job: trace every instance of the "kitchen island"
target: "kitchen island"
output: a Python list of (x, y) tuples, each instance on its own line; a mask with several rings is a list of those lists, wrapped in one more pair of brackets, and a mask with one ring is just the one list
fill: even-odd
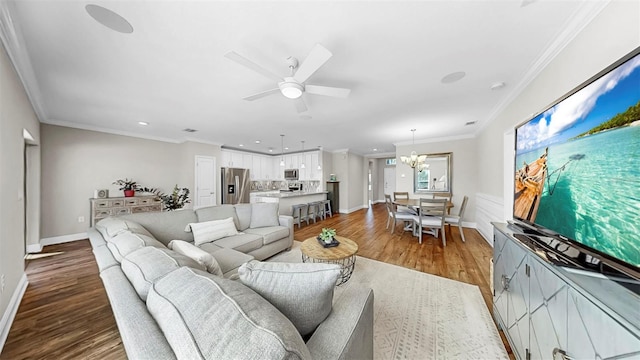
[(315, 201), (326, 200), (327, 191), (271, 191), (269, 192), (256, 192), (252, 193), (250, 198), (252, 203), (268, 202), (271, 203), (279, 203), (279, 215), (292, 215), (292, 205), (314, 202)]

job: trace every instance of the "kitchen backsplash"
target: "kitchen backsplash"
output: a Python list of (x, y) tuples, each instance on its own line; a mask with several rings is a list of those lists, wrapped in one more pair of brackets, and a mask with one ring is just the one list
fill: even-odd
[(286, 180), (276, 181), (265, 180), (261, 181), (251, 181), (251, 192), (259, 191), (280, 190), (288, 190), (290, 186), (295, 186), (301, 184), (303, 191), (322, 191), (321, 182), (317, 180), (303, 181), (284, 181)]

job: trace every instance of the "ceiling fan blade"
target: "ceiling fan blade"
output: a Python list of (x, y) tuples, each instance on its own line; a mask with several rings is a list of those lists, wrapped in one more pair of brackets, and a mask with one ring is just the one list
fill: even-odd
[(230, 51), (223, 56), (238, 63), (261, 74), (266, 77), (274, 80), (278, 82), (282, 81), (282, 77), (279, 76), (257, 64), (252, 61), (233, 51)]
[(301, 64), (293, 77), (297, 81), (301, 83), (305, 81), (323, 65), (328, 59), (332, 57), (332, 53), (321, 45), (320, 44), (316, 44), (307, 57)]
[(296, 108), (298, 113), (301, 113), (307, 111), (307, 108), (305, 103), (302, 98), (303, 97), (300, 97), (294, 100)]
[(278, 88), (274, 88), (276, 89), (272, 89), (262, 92), (252, 95), (248, 96), (243, 98), (243, 100), (251, 101), (265, 97), (272, 94), (280, 92), (280, 89)]
[(315, 85), (305, 85), (305, 90), (307, 93), (334, 97), (347, 98), (352, 90), (344, 88), (331, 87)]

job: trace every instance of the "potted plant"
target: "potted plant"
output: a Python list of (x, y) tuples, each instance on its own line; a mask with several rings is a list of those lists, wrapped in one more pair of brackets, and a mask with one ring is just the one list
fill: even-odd
[(329, 247), (336, 246), (340, 243), (335, 239), (336, 231), (335, 229), (327, 228), (322, 228), (322, 230), (320, 234), (319, 234), (317, 238), (323, 247)]
[(137, 183), (136, 181), (125, 178), (124, 180), (120, 179), (113, 182), (114, 185), (116, 185), (120, 186), (119, 190), (123, 190), (124, 192), (124, 196), (127, 197), (132, 197), (135, 195), (135, 191), (139, 189), (140, 189), (140, 187)]
[(163, 203), (163, 209), (169, 211), (175, 210), (183, 208), (185, 204), (190, 203), (189, 196), (190, 192), (188, 188), (180, 188), (175, 184), (172, 194), (166, 194), (156, 188), (152, 188), (142, 187), (138, 188), (139, 191), (156, 195)]

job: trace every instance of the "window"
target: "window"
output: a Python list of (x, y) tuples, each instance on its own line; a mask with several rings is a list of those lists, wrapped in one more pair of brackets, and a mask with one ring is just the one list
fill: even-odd
[(396, 165), (396, 158), (389, 158), (387, 159), (386, 160), (386, 165)]

